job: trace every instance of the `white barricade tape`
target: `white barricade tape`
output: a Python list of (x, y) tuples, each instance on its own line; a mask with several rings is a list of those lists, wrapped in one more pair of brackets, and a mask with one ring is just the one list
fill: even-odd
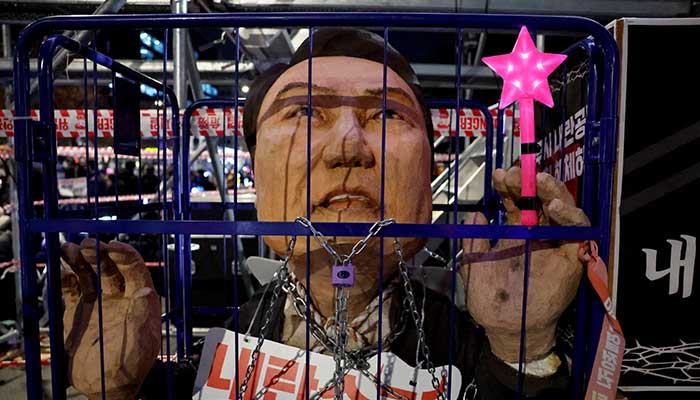
[[(459, 127), (459, 136), (474, 137), (486, 135), (486, 120), (481, 110), (475, 109), (464, 108), (460, 110)], [(455, 136), (457, 130), (456, 125), (455, 110), (449, 109), (432, 109), (431, 114), (435, 135), (435, 137), (448, 136)], [(519, 136), (519, 112), (515, 110), (515, 120), (513, 120), (514, 112), (510, 108), (504, 111), (505, 117), (505, 131), (509, 132), (512, 126), (514, 136)], [(495, 129), (497, 125), (497, 109), (493, 107), (489, 109), (493, 120)]]
[[(235, 130), (233, 109), (229, 108), (225, 112), (221, 109), (203, 109), (197, 110), (192, 114), (191, 125), (191, 136), (232, 136)], [(95, 118), (92, 110), (88, 110), (87, 121), (85, 110), (55, 110), (54, 120), (58, 138), (65, 138), (94, 137), (94, 122)], [(460, 136), (475, 137), (480, 135), (485, 137), (486, 129), (486, 121), (481, 110), (464, 108), (460, 110), (459, 129)], [(155, 138), (163, 135), (163, 115), (156, 110), (145, 109), (141, 110), (140, 131), (142, 138)], [(452, 135), (456, 134), (456, 120), (454, 116), (454, 110), (446, 109), (431, 109), (431, 116), (436, 137)], [(114, 134), (114, 126), (113, 111), (109, 109), (97, 110), (97, 137), (111, 138)], [(29, 117), (14, 117), (14, 110), (0, 110), (0, 137), (14, 137), (14, 120), (19, 119), (29, 119)], [(509, 109), (505, 111), (506, 119), (506, 131), (510, 130), (513, 121), (513, 135), (519, 136), (519, 130), (518, 111), (515, 112), (515, 122), (513, 118), (514, 112)], [(166, 117), (166, 132), (168, 136), (172, 136), (171, 116), (169, 112)], [(243, 108), (241, 107), (238, 114), (238, 128), (239, 136), (243, 134), (242, 122)], [(490, 112), (496, 126), (497, 109), (493, 108)], [(31, 118), (38, 120), (38, 111), (32, 109)]]

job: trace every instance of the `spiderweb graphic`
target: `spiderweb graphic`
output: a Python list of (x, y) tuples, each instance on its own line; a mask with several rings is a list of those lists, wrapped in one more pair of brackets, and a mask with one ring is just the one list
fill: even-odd
[(685, 343), (681, 341), (679, 345), (662, 347), (646, 346), (642, 345), (637, 341), (635, 346), (626, 348), (621, 373), (636, 373), (670, 381), (674, 383), (700, 383), (700, 343)]
[[(584, 60), (579, 64), (569, 68), (569, 70), (567, 73), (567, 77), (566, 82), (570, 83), (576, 80), (588, 77), (588, 61)], [(550, 78), (550, 85), (552, 94), (556, 93), (562, 90), (564, 82), (560, 73), (560, 76), (555, 76)]]

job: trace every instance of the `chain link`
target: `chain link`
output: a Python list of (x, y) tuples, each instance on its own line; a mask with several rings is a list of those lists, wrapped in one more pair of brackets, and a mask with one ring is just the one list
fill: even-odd
[[(367, 346), (358, 350), (346, 351), (347, 317), (347, 306), (350, 288), (336, 288), (335, 339), (328, 336), (325, 328), (312, 318), (308, 319), (306, 313), (307, 303), (290, 279), (288, 266), (297, 240), (296, 236), (289, 241), (286, 256), (276, 275), (276, 281), (270, 303), (265, 313), (264, 320), (256, 346), (251, 355), (251, 361), (247, 368), (239, 393), (239, 400), (243, 398), (252, 374), (255, 369), (272, 317), (273, 309), (281, 291), (291, 296), (294, 312), (308, 323), (310, 332), (326, 350), (332, 352), (336, 365), (334, 376), (310, 398), (316, 400), (331, 387), (335, 387), (335, 398), (339, 400), (343, 398), (344, 388), (344, 378), (351, 369), (356, 369), (376, 385), (380, 385), (385, 392), (398, 399), (408, 400), (406, 396), (396, 392), (389, 386), (384, 383), (380, 383), (376, 376), (369, 372), (370, 365), (366, 360), (375, 354), (374, 346)], [(435, 369), (430, 359), (430, 355), (422, 325), (423, 318), (418, 311), (407, 271), (407, 265), (404, 259), (403, 249), (399, 240), (394, 239), (394, 249), (399, 258), (399, 266), (406, 297), (404, 302), (407, 307), (402, 311), (398, 326), (403, 326), (406, 309), (410, 313), (418, 331), (418, 344), (427, 362), (428, 370), (432, 377), (432, 384), (439, 400), (444, 400), (444, 395), (440, 389), (440, 382), (435, 375)], [(306, 218), (300, 217), (294, 220), (310, 230), (318, 244), (328, 252), (339, 265), (346, 265), (358, 254), (363, 251), (371, 238), (376, 236), (383, 228), (394, 223), (393, 219), (382, 220), (373, 224), (367, 236), (355, 244), (347, 256), (342, 256), (336, 252), (323, 234), (319, 231)], [(402, 328), (392, 330), (384, 342), (387, 347), (397, 336), (403, 332)], [(259, 400), (270, 389), (268, 384), (255, 394), (255, 400)], [(293, 364), (288, 362), (280, 372), (279, 376), (283, 375)]]
[(477, 398), (478, 392), (478, 388), (476, 384), (476, 380), (474, 376), (470, 383), (466, 386), (464, 394), (463, 400), (474, 400)]
[(345, 262), (342, 264), (347, 264), (354, 256), (358, 254), (364, 250), (368, 242), (371, 238), (375, 236), (385, 227), (395, 223), (395, 219), (385, 219), (377, 222), (373, 224), (369, 231), (368, 235), (363, 239), (356, 243), (351, 250), (350, 254), (343, 260)]
[(342, 364), (345, 359), (345, 349), (347, 341), (347, 306), (350, 289), (346, 287), (335, 287), (336, 308), (335, 319), (335, 346), (333, 352), (333, 356), (336, 368), (334, 376), (335, 384), (335, 400), (342, 400), (344, 391), (344, 373)]
[[(399, 400), (409, 400), (406, 396), (395, 391), (394, 391), (392, 387), (384, 383), (380, 383), (376, 376), (371, 374), (368, 370), (370, 366), (366, 361), (364, 366), (355, 364), (356, 360), (350, 359), (342, 372), (343, 379), (351, 369), (356, 369), (364, 376), (377, 385), (381, 386), (384, 391)], [(327, 381), (325, 385), (314, 393), (310, 398), (310, 400), (316, 400), (335, 385), (335, 377)]]
[(407, 302), (408, 308), (416, 327), (418, 338), (418, 346), (422, 351), (427, 364), (428, 370), (431, 375), (431, 383), (436, 391), (438, 400), (444, 400), (444, 394), (440, 389), (440, 382), (435, 373), (435, 368), (431, 360), (429, 348), (426, 341), (423, 326), (423, 318), (418, 311), (408, 273), (408, 267), (404, 257), (403, 248), (401, 243), (398, 238), (394, 238), (394, 250), (399, 258), (399, 269), (406, 296), (405, 302)]
[(272, 377), (267, 385), (266, 385), (255, 394), (254, 400), (260, 400), (269, 390), (271, 386), (276, 384), (282, 376), (284, 376), (289, 370), (292, 367), (296, 364), (295, 359), (299, 357), (299, 352), (296, 357), (287, 361), (287, 362), (280, 370), (276, 375)]
[(439, 254), (432, 251), (426, 247), (425, 247), (421, 250), (424, 252), (430, 257), (446, 265), (450, 263), (450, 262)]
[[(378, 385), (379, 383), (375, 376), (369, 372), (370, 365), (366, 360), (376, 353), (374, 344), (360, 349), (351, 351), (344, 352), (345, 363), (342, 371), (343, 385), (345, 376), (352, 369), (357, 369), (366, 377), (374, 383)], [(308, 320), (310, 332), (316, 339), (327, 351), (332, 352), (336, 347), (336, 340), (328, 336), (325, 330), (318, 322), (312, 318)], [(292, 296), (292, 304), (297, 315), (306, 321), (306, 302), (293, 283), (289, 282), (283, 286), (283, 290)], [(400, 315), (400, 319), (397, 325), (397, 329), (392, 330), (383, 342), (385, 346), (390, 345), (403, 331), (405, 309)], [(323, 387), (310, 397), (312, 400), (316, 400), (323, 394), (336, 385), (336, 374), (323, 385)], [(386, 392), (401, 400), (409, 400), (404, 396), (395, 392), (391, 387), (383, 383), (380, 384)]]
[(295, 221), (310, 230), (316, 242), (331, 255), (337, 264), (338, 265), (347, 265), (352, 258), (364, 250), (370, 239), (374, 237), (385, 227), (395, 223), (395, 219), (388, 219), (379, 221), (373, 224), (365, 238), (357, 242), (353, 247), (348, 255), (342, 256), (331, 246), (326, 236), (316, 229), (309, 220), (303, 217), (298, 217)]
[(294, 221), (308, 229), (312, 232), (314, 240), (333, 257), (334, 261), (340, 265), (342, 264), (342, 258), (335, 250), (330, 244), (326, 237), (320, 231), (316, 230), (309, 220), (303, 217), (297, 217)]
[[(336, 345), (336, 341), (327, 335), (326, 330), (315, 320), (312, 318), (308, 320), (310, 332), (319, 343), (324, 347), (326, 351), (332, 352)], [(290, 282), (283, 286), (283, 290), (292, 296), (292, 303), (294, 306), (294, 310), (298, 316), (306, 321), (306, 302), (293, 283)], [(345, 353), (350, 354), (349, 358), (362, 358), (369, 354), (369, 356), (373, 355), (372, 350), (376, 347), (373, 345), (369, 345), (359, 349)], [(384, 341), (385, 345), (391, 343), (397, 336), (403, 332), (403, 313), (402, 311), (400, 324), (396, 325), (402, 328), (391, 331), (391, 332)]]
[[(369, 372), (370, 364), (366, 361), (376, 353), (374, 344), (360, 349), (347, 352), (344, 353), (346, 363), (344, 364), (342, 375), (344, 385), (344, 378), (351, 369), (357, 369), (360, 373), (371, 381), (376, 385), (380, 385), (388, 393), (397, 399), (404, 400), (409, 400), (407, 397), (396, 392), (389, 386), (384, 383), (380, 383), (376, 377)], [(306, 321), (306, 302), (302, 296), (287, 275), (287, 280), (282, 285), (282, 290), (291, 296), (295, 311), (297, 315)], [(318, 322), (312, 318), (308, 320), (310, 332), (316, 339), (327, 351), (332, 352), (336, 346), (336, 342), (333, 338), (328, 336), (325, 330)], [(392, 330), (383, 342), (384, 346), (389, 346), (403, 331), (406, 309), (400, 315), (400, 319), (396, 326), (397, 329)], [(315, 392), (309, 399), (316, 400), (336, 384), (336, 375), (327, 381), (323, 387)], [(270, 388), (266, 386), (259, 391), (256, 395), (256, 400), (263, 396)], [(245, 389), (241, 386), (242, 394)], [(254, 368), (248, 368), (252, 371)], [(259, 352), (259, 348), (255, 349)]]
[[(347, 306), (350, 289), (346, 287), (335, 287), (335, 340), (332, 352), (335, 363), (334, 379), (335, 393), (335, 400), (342, 400), (344, 392), (344, 377), (347, 372), (344, 372), (343, 363), (347, 363), (347, 359), (345, 355), (347, 327)], [(318, 231), (308, 219), (299, 216), (295, 221), (311, 231), (316, 242), (332, 256), (337, 265), (348, 265), (354, 256), (355, 256), (365, 249), (369, 240), (377, 235), (384, 227), (394, 223), (393, 219), (382, 220), (374, 223), (365, 237), (354, 245), (348, 255), (342, 256), (331, 246), (325, 235)]]

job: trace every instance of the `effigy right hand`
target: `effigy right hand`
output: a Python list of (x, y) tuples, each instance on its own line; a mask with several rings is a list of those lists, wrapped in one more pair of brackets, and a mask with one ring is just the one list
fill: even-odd
[[(140, 254), (132, 246), (116, 241), (99, 244), (100, 253), (102, 298), (104, 373), (105, 394), (107, 399), (132, 399), (136, 397), (140, 386), (159, 353), (161, 341), (160, 302), (149, 273)], [(101, 398), (102, 391), (101, 376), (97, 287), (97, 248), (95, 239), (84, 239), (80, 246), (73, 243), (65, 243), (61, 250), (61, 278), (63, 298), (65, 303), (64, 320), (64, 338), (68, 367), (67, 376), (72, 385), (91, 399)]]

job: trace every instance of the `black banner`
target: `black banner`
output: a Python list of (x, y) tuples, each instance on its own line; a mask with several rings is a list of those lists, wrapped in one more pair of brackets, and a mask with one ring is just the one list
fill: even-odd
[[(617, 314), (626, 337), (627, 347), (623, 362), (620, 386), (629, 390), (656, 391), (647, 395), (630, 393), (629, 398), (658, 398), (671, 399), (700, 398), (700, 274), (696, 270), (697, 261), (696, 243), (700, 233), (700, 214), (697, 209), (700, 185), (700, 103), (697, 99), (700, 92), (700, 75), (697, 63), (691, 60), (700, 42), (700, 26), (628, 25), (628, 41), (621, 44), (627, 55), (625, 70), (623, 116), (624, 131), (617, 162), (623, 162), (620, 209), (615, 301)], [(678, 393), (692, 390), (696, 393)]]

